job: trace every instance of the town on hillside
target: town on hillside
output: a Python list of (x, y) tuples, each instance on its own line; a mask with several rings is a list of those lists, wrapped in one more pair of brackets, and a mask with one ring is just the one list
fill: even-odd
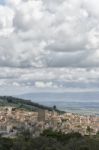
[(99, 130), (99, 117), (97, 116), (93, 116), (81, 115), (70, 113), (63, 113), (61, 114), (54, 110), (52, 111), (50, 111), (42, 109), (38, 109), (38, 111), (36, 112), (32, 111), (28, 111), (24, 109), (21, 108), (21, 109), (14, 107), (8, 106), (6, 107), (0, 107), (0, 135), (3, 137), (14, 137), (24, 129), (25, 130), (27, 129), (32, 133), (33, 137), (37, 137), (38, 136), (46, 129), (50, 129), (50, 128), (55, 131), (60, 131), (64, 133), (77, 132), (81, 133), (83, 135), (88, 135), (90, 134), (95, 135)]

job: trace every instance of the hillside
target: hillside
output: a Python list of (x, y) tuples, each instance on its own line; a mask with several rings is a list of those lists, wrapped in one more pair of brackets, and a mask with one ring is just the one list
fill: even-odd
[[(42, 105), (39, 104), (31, 101), (32, 100), (25, 100), (23, 99), (10, 96), (0, 96), (0, 106), (11, 106), (19, 108), (23, 108), (30, 111), (38, 111), (38, 109), (45, 109), (51, 111), (54, 109), (51, 107), (49, 107)], [(56, 110), (56, 111), (61, 112), (63, 112), (57, 109)]]

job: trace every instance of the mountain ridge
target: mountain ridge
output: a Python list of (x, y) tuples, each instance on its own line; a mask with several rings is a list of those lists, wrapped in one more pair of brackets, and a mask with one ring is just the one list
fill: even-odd
[[(10, 106), (19, 108), (23, 108), (30, 111), (38, 111), (38, 109), (42, 109), (46, 110), (53, 111), (54, 107), (55, 106), (51, 107), (45, 106), (38, 103), (34, 102), (33, 101), (24, 99), (11, 96), (0, 96), (0, 106)], [(62, 111), (61, 111), (56, 108), (56, 111), (60, 112), (64, 112)]]

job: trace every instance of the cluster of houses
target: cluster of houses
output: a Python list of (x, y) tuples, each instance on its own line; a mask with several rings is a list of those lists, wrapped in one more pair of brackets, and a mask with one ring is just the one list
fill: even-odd
[(38, 112), (30, 112), (26, 110), (22, 109), (18, 109), (13, 107), (1, 107), (0, 110), (0, 134), (3, 136), (8, 137), (12, 137), (16, 136), (16, 134), (21, 132), (24, 128), (24, 130), (26, 129), (30, 130), (30, 131), (34, 137), (39, 136), (45, 129), (49, 129), (50, 128), (56, 131), (60, 131), (65, 133), (74, 132), (78, 132), (82, 134), (82, 135), (89, 134), (96, 134), (99, 130), (99, 117), (97, 116), (92, 116), (80, 115), (71, 113), (67, 113), (59, 114), (58, 112), (54, 111), (50, 111), (46, 110), (38, 109)]

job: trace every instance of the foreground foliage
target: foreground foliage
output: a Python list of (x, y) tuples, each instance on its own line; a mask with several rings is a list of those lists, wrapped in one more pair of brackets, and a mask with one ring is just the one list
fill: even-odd
[(99, 150), (99, 134), (98, 134), (95, 136), (82, 136), (78, 133), (62, 134), (64, 133), (58, 132), (54, 132), (51, 130), (45, 130), (40, 137), (34, 138), (32, 138), (31, 134), (25, 130), (23, 134), (23, 132), (14, 139), (0, 138), (0, 150)]

